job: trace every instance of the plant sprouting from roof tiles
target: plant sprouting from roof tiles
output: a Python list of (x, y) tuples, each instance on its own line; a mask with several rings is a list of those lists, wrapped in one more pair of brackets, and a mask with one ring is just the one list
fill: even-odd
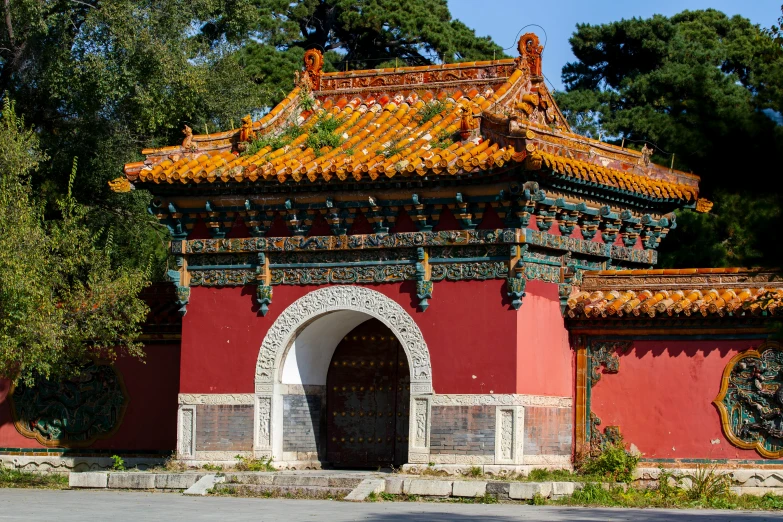
[(390, 141), (388, 146), (381, 153), (385, 158), (390, 158), (402, 152), (403, 148), (401, 144), (399, 138), (394, 140)]
[(312, 111), (315, 105), (315, 101), (313, 97), (309, 95), (304, 95), (299, 103), (300, 109), (304, 111)]
[(425, 123), (432, 119), (439, 114), (446, 110), (451, 105), (446, 102), (441, 100), (435, 100), (426, 104), (425, 104), (419, 112), (418, 117), (420, 123)]
[(322, 155), (324, 151), (322, 150), (325, 146), (330, 149), (340, 146), (343, 142), (343, 137), (337, 134), (336, 131), (345, 120), (344, 118), (337, 118), (327, 114), (323, 114), (318, 116), (314, 124), (308, 130), (308, 135), (305, 141), (305, 146), (312, 149), (317, 157)]
[(436, 140), (430, 141), (431, 148), (436, 149), (446, 149), (454, 143), (454, 134), (449, 133), (445, 130), (437, 134)]
[(249, 156), (256, 154), (264, 148), (269, 147), (270, 151), (278, 150), (287, 146), (296, 138), (300, 136), (304, 131), (301, 126), (292, 122), (284, 131), (278, 134), (267, 134), (257, 138), (250, 143), (242, 155)]

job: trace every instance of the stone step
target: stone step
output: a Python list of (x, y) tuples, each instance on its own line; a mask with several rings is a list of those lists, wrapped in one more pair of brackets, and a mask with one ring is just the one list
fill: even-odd
[(339, 488), (347, 488), (351, 489), (357, 487), (367, 476), (321, 475), (285, 475), (269, 473), (270, 474), (247, 472), (228, 472), (224, 474), (226, 483), (233, 484), (267, 486), (310, 487)]
[(349, 494), (353, 491), (353, 487), (298, 486), (268, 485), (250, 484), (224, 483), (216, 486), (215, 491), (221, 493), (228, 493), (246, 496), (290, 496), (302, 498), (324, 499), (328, 498), (341, 499)]

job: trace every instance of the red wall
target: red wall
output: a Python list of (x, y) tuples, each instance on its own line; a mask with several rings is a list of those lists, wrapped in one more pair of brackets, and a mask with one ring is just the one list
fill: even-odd
[(533, 280), (527, 283), (525, 297), (518, 313), (517, 334), (518, 352), (516, 386), (516, 393), (561, 396), (572, 396), (573, 385), (573, 357), (560, 306), (557, 284)]
[(593, 387), (591, 409), (602, 421), (601, 429), (611, 425), (619, 426), (625, 442), (635, 444), (646, 458), (715, 459), (762, 459), (754, 450), (742, 450), (731, 445), (722, 433), (719, 414), (712, 402), (719, 393), (722, 375), (727, 362), (740, 351), (760, 345), (761, 341), (695, 341), (635, 341), (633, 350), (620, 357), (620, 365), (618, 374), (602, 374), (600, 381)]
[[(147, 347), (145, 363), (129, 358), (122, 358), (117, 361), (117, 367), (122, 375), (130, 400), (121, 425), (117, 432), (110, 438), (97, 441), (89, 449), (148, 450), (157, 450), (174, 451), (176, 447), (176, 436), (179, 353), (179, 345), (154, 345)], [(0, 448), (38, 448), (42, 446), (34, 439), (21, 436), (14, 426), (7, 397), (10, 386), (9, 381), (0, 380)]]
[[(516, 312), (510, 307), (503, 280), (455, 282), (443, 281), (435, 283), (433, 297), (426, 312), (418, 311), (414, 283), (371, 285), (373, 289), (398, 302), (416, 321), (429, 348), (433, 370), (433, 385), (436, 393), (519, 393), (521, 387), (525, 393), (571, 395), (571, 356), (564, 341), (565, 332), (557, 303), (557, 286), (531, 282), (521, 310)], [(255, 368), (260, 346), (268, 329), (287, 306), (306, 293), (324, 287), (279, 285), (275, 287), (273, 301), (266, 316), (262, 318), (254, 304), (253, 288), (193, 288), (183, 326), (180, 393), (253, 393)], [(542, 317), (548, 321), (546, 330), (537, 335), (535, 346), (528, 343), (521, 348), (516, 345), (520, 335), (519, 320), (540, 326)], [(517, 375), (520, 357), (524, 358), (525, 379)], [(546, 312), (537, 312), (539, 305), (546, 306)], [(558, 365), (546, 373), (545, 365)], [(551, 320), (556, 307), (557, 321)], [(547, 346), (554, 339), (557, 345)]]

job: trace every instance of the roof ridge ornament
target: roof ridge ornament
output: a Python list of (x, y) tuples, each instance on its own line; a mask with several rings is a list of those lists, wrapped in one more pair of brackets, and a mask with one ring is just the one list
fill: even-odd
[(320, 50), (316, 49), (310, 49), (305, 52), (304, 59), (305, 70), (302, 75), (301, 82), (309, 88), (309, 90), (320, 90), (322, 69), (323, 65), (323, 56)]
[(518, 50), (521, 56), (517, 60), (517, 64), (520, 69), (525, 70), (533, 77), (540, 78), (543, 76), (541, 63), (542, 53), (544, 48), (540, 45), (540, 41), (535, 33), (526, 33), (520, 39), (518, 43)]

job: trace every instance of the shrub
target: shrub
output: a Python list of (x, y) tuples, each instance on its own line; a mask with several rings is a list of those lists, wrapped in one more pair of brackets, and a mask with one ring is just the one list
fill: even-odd
[(579, 473), (587, 475), (593, 475), (619, 482), (630, 482), (633, 477), (633, 473), (638, 465), (639, 457), (628, 452), (621, 441), (607, 443), (603, 445), (601, 452), (597, 455), (589, 458), (579, 464)]

